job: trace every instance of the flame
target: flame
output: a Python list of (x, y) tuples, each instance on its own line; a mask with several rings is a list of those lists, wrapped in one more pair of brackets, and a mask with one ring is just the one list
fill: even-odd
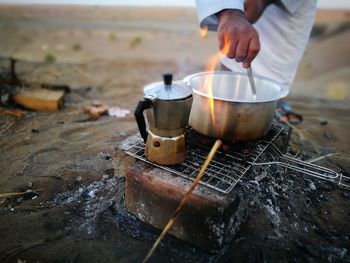
[[(213, 95), (213, 88), (214, 74), (210, 74), (205, 76), (203, 86), (203, 92), (208, 94), (209, 98), (208, 100), (209, 102), (209, 106), (211, 114), (212, 123), (215, 124), (215, 105)], [(230, 46), (230, 42), (228, 37), (224, 37), (224, 44), (222, 49), (218, 52), (213, 55), (209, 60), (206, 66), (205, 71), (210, 72), (214, 72), (217, 67), (220, 61), (220, 57), (223, 55), (227, 55), (229, 51)], [(219, 105), (218, 102), (217, 100), (217, 105)]]
[(205, 38), (208, 32), (208, 27), (206, 26), (204, 26), (200, 28), (199, 35), (204, 38), (204, 36)]
[[(210, 111), (211, 115), (212, 123), (215, 123), (215, 105), (213, 97), (213, 86), (214, 74), (207, 74), (209, 75), (205, 75), (203, 86), (202, 86), (204, 90), (202, 91), (208, 94), (208, 99)], [(220, 59), (220, 52), (219, 52), (215, 54), (209, 59), (209, 61), (205, 69), (205, 71), (211, 72), (215, 71), (216, 66), (217, 66)]]

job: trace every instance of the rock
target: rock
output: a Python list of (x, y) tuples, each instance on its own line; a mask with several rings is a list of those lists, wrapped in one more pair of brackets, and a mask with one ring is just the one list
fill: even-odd
[(328, 248), (328, 249), (331, 254), (341, 258), (345, 258), (344, 257), (347, 253), (347, 249), (345, 248), (335, 247), (332, 247)]
[(310, 189), (314, 191), (317, 190), (317, 189), (314, 183), (313, 182), (309, 182), (309, 184), (308, 185)]
[(112, 158), (113, 157), (109, 154), (106, 154), (104, 158), (106, 160), (111, 160)]
[(335, 141), (336, 137), (335, 139), (334, 133), (333, 135), (330, 131), (325, 131), (323, 135), (327, 140), (331, 141)]
[(255, 181), (258, 182), (259, 182), (265, 178), (268, 174), (266, 171), (263, 171), (260, 175), (255, 177)]
[(89, 114), (94, 120), (96, 120), (102, 116), (108, 113), (109, 106), (105, 104), (95, 101), (92, 106), (87, 106), (84, 108), (84, 112)]
[(350, 191), (343, 190), (345, 191), (342, 192), (342, 196), (345, 198), (350, 198)]
[(321, 122), (320, 120), (320, 125), (323, 126), (327, 125), (328, 123), (328, 121), (326, 120), (322, 120)]
[(322, 181), (322, 180), (318, 182), (318, 187), (316, 187), (320, 190), (331, 191), (335, 189), (335, 185), (329, 182), (325, 181)]

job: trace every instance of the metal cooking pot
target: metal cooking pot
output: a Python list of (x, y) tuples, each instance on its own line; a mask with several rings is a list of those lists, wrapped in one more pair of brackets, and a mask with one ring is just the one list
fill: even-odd
[[(233, 141), (246, 140), (254, 140), (264, 136), (270, 128), (274, 116), (277, 100), (285, 97), (288, 93), (288, 89), (282, 87), (278, 83), (266, 78), (255, 76), (254, 78), (257, 89), (256, 100), (254, 100), (249, 81), (248, 76), (244, 74), (232, 72), (207, 72), (197, 73), (189, 76), (184, 79), (193, 89), (193, 102), (189, 118), (189, 122), (193, 129), (204, 135)], [(208, 89), (208, 83), (212, 83), (212, 90)]]

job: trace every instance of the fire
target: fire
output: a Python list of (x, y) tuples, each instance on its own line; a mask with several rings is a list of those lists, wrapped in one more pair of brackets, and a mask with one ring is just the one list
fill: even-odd
[[(209, 98), (208, 99), (211, 115), (212, 123), (215, 123), (215, 105), (213, 97), (213, 86), (214, 74), (210, 74), (205, 76), (203, 86), (203, 92), (207, 93)], [(211, 72), (215, 71), (215, 69), (220, 59), (220, 52), (218, 52), (210, 58), (208, 63), (204, 71)]]
[[(205, 77), (203, 85), (203, 92), (207, 93), (209, 97), (209, 105), (211, 114), (211, 118), (214, 125), (215, 121), (215, 105), (213, 95), (213, 88), (214, 74), (210, 74)], [(222, 49), (218, 52), (213, 55), (209, 60), (206, 66), (205, 71), (210, 72), (214, 72), (218, 65), (220, 61), (220, 57), (223, 55), (227, 55), (230, 47), (230, 42), (229, 40), (226, 36), (224, 39), (224, 45)]]
[(204, 36), (205, 38), (208, 32), (208, 28), (209, 27), (205, 26), (200, 28), (199, 35), (204, 38)]

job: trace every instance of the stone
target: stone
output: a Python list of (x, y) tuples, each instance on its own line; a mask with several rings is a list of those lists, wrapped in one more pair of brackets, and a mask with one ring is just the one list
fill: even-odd
[(314, 191), (317, 190), (317, 189), (314, 183), (311, 181), (311, 183), (310, 181), (308, 185), (310, 189)]
[[(170, 232), (170, 234), (193, 245), (208, 251), (214, 252), (220, 249), (224, 242), (233, 237), (232, 232), (232, 227), (234, 215), (239, 206), (240, 202), (239, 196), (233, 191), (229, 194), (223, 194), (204, 186), (198, 185), (187, 203), (177, 217), (174, 225)], [(127, 210), (142, 221), (162, 230), (174, 212), (192, 183), (185, 179), (140, 161), (137, 161), (133, 166), (128, 169), (126, 173), (125, 190), (125, 202)]]

